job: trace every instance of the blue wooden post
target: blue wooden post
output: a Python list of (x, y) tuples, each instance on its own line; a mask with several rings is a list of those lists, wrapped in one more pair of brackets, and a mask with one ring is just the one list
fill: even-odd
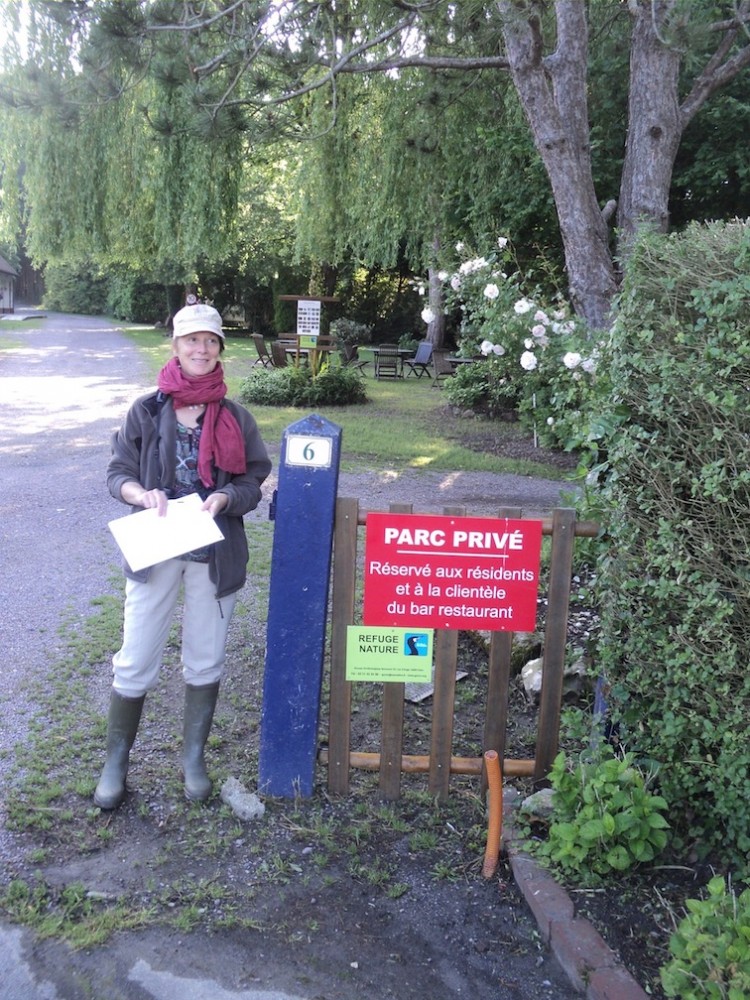
[(315, 414), (289, 426), (283, 433), (275, 508), (275, 525), (272, 553), (259, 760), (259, 792), (278, 797), (311, 796), (317, 749), (319, 712), (325, 642), (333, 529), (340, 457), (341, 428)]

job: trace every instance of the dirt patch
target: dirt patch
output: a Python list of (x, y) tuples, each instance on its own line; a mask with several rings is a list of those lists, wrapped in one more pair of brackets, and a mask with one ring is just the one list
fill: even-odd
[(574, 472), (578, 464), (579, 458), (575, 452), (565, 452), (540, 447), (535, 441), (533, 436), (522, 429), (520, 425), (510, 420), (498, 423), (474, 419), (471, 431), (461, 438), (461, 443), (470, 450), (506, 459), (512, 459), (537, 464), (568, 473)]
[[(56, 913), (68, 907), (68, 917), (80, 926), (117, 906), (142, 918), (142, 928), (118, 935), (118, 951), (147, 953), (150, 941), (189, 943), (193, 962), (228, 988), (267, 983), (301, 996), (333, 1000), (470, 996), (479, 1000), (496, 1000), (500, 997), (563, 998), (576, 995), (545, 949), (503, 858), (493, 879), (481, 875), (487, 819), (477, 779), (452, 777), (450, 801), (437, 804), (427, 790), (425, 776), (404, 775), (399, 802), (381, 802), (375, 774), (353, 771), (351, 795), (343, 800), (327, 796), (324, 769), (320, 767), (312, 800), (266, 800), (266, 815), (251, 824), (238, 821), (216, 794), (205, 807), (190, 806), (183, 800), (179, 764), (182, 685), (176, 646), (169, 650), (159, 691), (149, 696), (132, 761), (128, 796), (120, 811), (107, 815), (91, 809), (90, 797), (102, 749), (95, 722), (80, 753), (90, 771), (90, 789), (67, 792), (55, 805), (56, 822), (21, 834), (24, 849), (13, 874), (46, 893), (46, 909)], [(658, 970), (665, 957), (670, 874), (651, 870), (596, 893), (571, 892), (580, 913), (588, 917), (645, 988), (659, 998)], [(262, 686), (262, 631), (249, 619), (233, 639), (229, 660), (242, 667), (231, 671), (224, 684), (208, 756), (216, 791), (230, 775), (254, 789)], [(460, 633), (454, 752), (461, 757), (481, 754), (488, 659), (482, 637)], [(517, 677), (511, 690), (507, 756), (532, 757), (537, 713)], [(379, 749), (379, 696), (373, 685), (354, 685), (352, 749)], [(429, 752), (431, 699), (405, 703), (407, 753)], [(59, 963), (57, 944), (37, 946), (41, 968)], [(50, 779), (72, 782), (69, 763), (53, 769)], [(573, 612), (572, 630), (585, 628), (586, 614)], [(97, 947), (74, 959), (88, 967)], [(75, 911), (69, 892), (81, 886)], [(227, 954), (237, 954), (237, 966), (229, 967)], [(513, 782), (524, 793), (529, 783)]]
[[(229, 660), (235, 665), (225, 680), (207, 757), (217, 793), (204, 808), (184, 802), (179, 764), (182, 687), (177, 647), (169, 648), (159, 689), (148, 696), (130, 770), (128, 799), (115, 814), (92, 809), (90, 797), (102, 756), (103, 732), (96, 705), (90, 707), (91, 722), (76, 733), (76, 756), (61, 753), (59, 733), (51, 729), (40, 749), (51, 763), (48, 779), (68, 789), (54, 801), (52, 823), (44, 823), (27, 801), (27, 826), (18, 835), (19, 852), (9, 875), (33, 888), (40, 908), (61, 918), (57, 935), (87, 946), (66, 963), (93, 972), (101, 946), (126, 956), (147, 954), (158, 934), (162, 950), (189, 944), (190, 964), (230, 988), (271, 983), (297, 996), (333, 1000), (366, 1000), (471, 997), (475, 1000), (496, 1000), (500, 997), (565, 998), (576, 994), (541, 942), (535, 925), (504, 862), (490, 880), (481, 875), (486, 835), (485, 808), (476, 779), (455, 777), (449, 802), (437, 803), (426, 789), (426, 776), (404, 776), (401, 800), (382, 803), (375, 774), (353, 771), (350, 796), (334, 800), (326, 793), (324, 768), (318, 768), (314, 797), (302, 800), (266, 800), (263, 818), (242, 824), (221, 801), (217, 791), (230, 775), (255, 789), (262, 682), (262, 630), (248, 618), (234, 636)], [(480, 642), (461, 641), (456, 754), (480, 754), (487, 661)], [(369, 750), (377, 744), (379, 692), (371, 685), (358, 685), (353, 714), (352, 745)], [(411, 753), (429, 748), (430, 698), (406, 706)], [(514, 692), (515, 743), (526, 753), (533, 712), (518, 687)], [(42, 942), (34, 947), (40, 973), (60, 983), (60, 944)], [(118, 907), (124, 929), (101, 945), (81, 936), (88, 926), (92, 932)], [(18, 789), (12, 794), (11, 816), (25, 815)]]

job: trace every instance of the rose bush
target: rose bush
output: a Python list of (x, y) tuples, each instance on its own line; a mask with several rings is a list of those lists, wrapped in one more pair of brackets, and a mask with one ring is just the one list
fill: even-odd
[(509, 239), (500, 236), (495, 247), (484, 255), (474, 254), (461, 242), (455, 248), (462, 259), (453, 273), (439, 272), (445, 287), (446, 311), (458, 315), (458, 350), (460, 355), (486, 357), (486, 364), (465, 367), (446, 383), (445, 392), (452, 403), (494, 416), (502, 410), (512, 410), (543, 446), (576, 450), (594, 445), (601, 435), (598, 419), (598, 399), (607, 391), (603, 355), (606, 346), (593, 340), (583, 322), (573, 317), (561, 296), (551, 304), (544, 302), (541, 292), (524, 279), (516, 267)]

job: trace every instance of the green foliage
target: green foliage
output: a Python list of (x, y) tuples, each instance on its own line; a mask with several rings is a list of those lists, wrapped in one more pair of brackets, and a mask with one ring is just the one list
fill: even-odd
[[(396, 78), (379, 74), (362, 79), (350, 76), (337, 80), (336, 115), (332, 121), (330, 95), (321, 90), (314, 95), (305, 124), (320, 136), (307, 152), (299, 181), (298, 252), (338, 264), (354, 256), (367, 267), (399, 268), (404, 259), (414, 269), (426, 269), (436, 258), (436, 234), (480, 233), (491, 225), (508, 189), (497, 184), (497, 148), (485, 157), (483, 153), (489, 134), (502, 145), (503, 94), (513, 89), (508, 81), (496, 75), (491, 86), (467, 86), (461, 75), (442, 75), (403, 69)], [(427, 29), (433, 45), (445, 31), (445, 25), (432, 25)], [(458, 33), (452, 38), (451, 49), (462, 45)], [(515, 172), (513, 190), (518, 186), (519, 176)], [(477, 154), (466, 156), (467, 147)]]
[(344, 345), (361, 345), (370, 343), (372, 336), (372, 328), (370, 325), (346, 318), (340, 318), (333, 321), (330, 325), (330, 332), (335, 338), (338, 343)]
[(398, 339), (398, 346), (402, 349), (408, 349), (416, 352), (417, 347), (419, 343), (418, 339), (410, 332), (402, 333)]
[(367, 402), (367, 394), (363, 378), (358, 371), (326, 363), (315, 376), (307, 365), (293, 366), (277, 369), (255, 369), (240, 383), (239, 398), (243, 403), (270, 406), (318, 407), (327, 406), (343, 406)]
[(138, 323), (148, 323), (153, 324), (165, 317), (167, 313), (167, 299), (164, 285), (144, 282), (136, 274), (116, 270), (108, 275), (107, 284), (108, 289), (106, 309), (107, 314), (115, 318)]
[(663, 791), (673, 808), (673, 823), (684, 845), (731, 860), (746, 858), (750, 848), (750, 750), (745, 735), (750, 704), (750, 561), (746, 536), (750, 513), (750, 409), (746, 395), (750, 379), (750, 225), (741, 222), (691, 227), (684, 235), (665, 237), (643, 234), (633, 251), (610, 341), (613, 421), (620, 428), (608, 440), (608, 462), (601, 497), (610, 550), (597, 569), (604, 637), (598, 657), (612, 687), (610, 700), (628, 746), (642, 757), (659, 761)]
[(715, 876), (707, 885), (707, 894), (704, 898), (686, 900), (687, 913), (670, 938), (669, 949), (673, 959), (661, 969), (661, 983), (666, 996), (692, 1000), (709, 997), (718, 1000), (745, 1000), (750, 994), (750, 888), (737, 895), (730, 885), (729, 891), (722, 876)]
[(663, 814), (667, 807), (665, 799), (649, 792), (643, 773), (636, 767), (631, 754), (616, 758), (609, 747), (604, 747), (600, 755), (569, 768), (563, 752), (557, 755), (549, 776), (553, 792), (553, 819), (547, 840), (538, 846), (538, 853), (564, 872), (566, 876), (586, 884), (595, 884), (600, 877), (628, 870), (641, 863), (652, 861), (666, 845), (668, 824)]
[(331, 306), (332, 311), (337, 308), (351, 320), (372, 328), (371, 340), (396, 340), (403, 330), (419, 329), (420, 324), (419, 315), (422, 305), (422, 300), (410, 278), (411, 274), (404, 261), (400, 259), (398, 270), (394, 272), (384, 270), (377, 266), (369, 268), (354, 265), (348, 260), (337, 268), (335, 293), (342, 303), (339, 307)]
[(45, 271), (45, 287), (44, 306), (48, 309), (61, 312), (88, 315), (105, 315), (107, 302), (107, 282), (105, 278), (97, 274), (95, 269), (87, 262), (76, 264), (67, 264), (49, 265)]
[(73, 882), (58, 890), (52, 890), (40, 883), (29, 884), (19, 879), (10, 882), (0, 897), (0, 908), (17, 922), (32, 927), (40, 938), (58, 938), (65, 941), (73, 948), (90, 948), (104, 943), (115, 933), (148, 925), (154, 914), (143, 907), (131, 906), (120, 901), (112, 903), (94, 898), (83, 883)]
[(507, 374), (507, 364), (494, 356), (490, 356), (485, 363), (460, 366), (455, 375), (444, 384), (445, 395), (451, 404), (465, 410), (470, 410), (494, 418), (514, 411), (518, 403), (517, 388)]

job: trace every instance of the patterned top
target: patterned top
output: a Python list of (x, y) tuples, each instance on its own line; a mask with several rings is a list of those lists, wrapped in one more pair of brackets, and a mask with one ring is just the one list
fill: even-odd
[[(202, 415), (195, 429), (186, 427), (178, 421), (177, 426), (175, 486), (173, 493), (173, 498), (179, 498), (197, 492), (204, 500), (207, 495), (197, 471), (199, 443), (202, 429), (201, 423)], [(182, 560), (204, 563), (209, 563), (210, 546), (205, 546), (180, 556)]]

